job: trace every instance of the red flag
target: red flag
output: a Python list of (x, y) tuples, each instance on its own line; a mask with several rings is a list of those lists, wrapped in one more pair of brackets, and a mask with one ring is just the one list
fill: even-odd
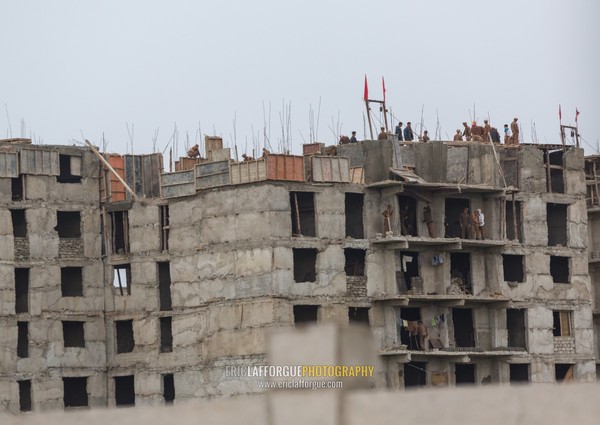
[(575, 120), (576, 124), (578, 121), (578, 117), (580, 113), (579, 112), (577, 108), (576, 109), (576, 113)]
[(383, 95), (383, 100), (385, 103), (386, 97), (386, 91), (384, 77), (382, 76)]
[(367, 101), (368, 99), (368, 89), (367, 78), (365, 74), (364, 89), (364, 100)]
[(559, 103), (559, 121), (563, 120), (562, 119), (561, 106)]

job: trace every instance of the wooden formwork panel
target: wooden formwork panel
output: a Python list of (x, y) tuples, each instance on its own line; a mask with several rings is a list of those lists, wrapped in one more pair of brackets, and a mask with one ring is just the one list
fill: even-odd
[(162, 197), (167, 198), (194, 195), (196, 192), (194, 170), (187, 170), (171, 173), (166, 173), (161, 175), (161, 189)]
[(21, 149), (20, 154), (20, 171), (22, 174), (41, 175), (50, 175), (57, 176), (60, 174), (59, 161), (59, 152), (54, 150), (28, 149)]
[(350, 182), (350, 174), (349, 159), (344, 157), (324, 156), (314, 156), (311, 158), (312, 170), (312, 180), (316, 182)]
[(214, 162), (199, 164), (195, 166), (195, 186), (196, 190), (200, 190), (215, 187), (222, 186), (230, 184), (230, 174), (229, 161), (222, 161), (218, 162)]
[(18, 155), (16, 151), (0, 151), (0, 177), (12, 178), (16, 178), (19, 174), (18, 159)]

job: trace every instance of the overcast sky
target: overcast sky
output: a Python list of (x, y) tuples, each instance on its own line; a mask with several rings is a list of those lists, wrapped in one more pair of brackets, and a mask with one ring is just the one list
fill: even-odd
[[(164, 150), (178, 127), (178, 154), (183, 155), (188, 136), (192, 145), (200, 133), (221, 135), (228, 146), (238, 145), (239, 154), (263, 146), (265, 132), (272, 150), (279, 151), (284, 137), (298, 153), (301, 144), (316, 139), (331, 145), (341, 135), (356, 130), (360, 139), (365, 136), (363, 92), (364, 76), (368, 76), (370, 97), (382, 99), (381, 78), (385, 77), (388, 107), (397, 119), (420, 124), (422, 109), (424, 126), (434, 136), (437, 128), (443, 139), (449, 139), (464, 120), (489, 118), (497, 128), (519, 116), (525, 143), (532, 141), (534, 123), (539, 143), (559, 143), (558, 105), (562, 104), (563, 124), (574, 124), (575, 108), (580, 110), (579, 125), (587, 155), (594, 153), (600, 134), (600, 2), (596, 0), (503, 0), (339, 1), (229, 0), (167, 1), (0, 0), (0, 136), (21, 137), (25, 122), (25, 135), (47, 144), (75, 143), (85, 137), (101, 147), (103, 133), (110, 152), (131, 152), (130, 131), (135, 153), (151, 153), (157, 128), (156, 150)], [(380, 113), (375, 110), (375, 132), (379, 126)]]

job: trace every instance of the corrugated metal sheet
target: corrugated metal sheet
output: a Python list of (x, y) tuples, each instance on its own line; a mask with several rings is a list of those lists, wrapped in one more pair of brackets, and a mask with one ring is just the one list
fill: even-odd
[(349, 160), (348, 158), (328, 156), (314, 156), (311, 158), (312, 166), (312, 180), (316, 182), (350, 182), (350, 175)]
[(223, 161), (219, 162), (215, 162), (196, 165), (195, 170), (195, 188), (198, 190), (221, 186), (230, 184), (229, 161)]
[(271, 154), (266, 157), (267, 167), (267, 179), (272, 180), (299, 181), (304, 181), (304, 159), (302, 156), (284, 155), (275, 155)]
[(162, 171), (162, 155), (159, 153), (144, 155), (124, 155), (125, 169), (125, 181), (129, 186), (135, 192), (137, 196), (149, 198), (160, 197), (160, 175)]
[(266, 159), (262, 158), (258, 160), (247, 161), (236, 163), (231, 163), (230, 168), (231, 184), (236, 184), (267, 180), (267, 164)]
[(350, 182), (356, 184), (363, 184), (365, 183), (364, 176), (364, 167), (351, 167), (350, 170)]
[(0, 177), (16, 178), (19, 174), (18, 165), (18, 155), (16, 151), (0, 151)]
[(231, 149), (229, 148), (224, 148), (226, 149), (222, 149), (212, 150), (208, 152), (208, 160), (212, 162), (222, 161), (229, 160), (231, 157)]
[(403, 170), (390, 168), (390, 172), (401, 178), (403, 180), (407, 182), (416, 183), (427, 183), (427, 181), (426, 181), (412, 171), (410, 170)]
[(20, 171), (22, 174), (43, 175), (51, 175), (56, 176), (60, 174), (59, 163), (59, 152), (54, 150), (28, 149), (21, 149), (20, 154)]
[(308, 155), (319, 154), (323, 151), (324, 145), (323, 143), (314, 143), (310, 144), (303, 144), (303, 155)]
[(205, 149), (207, 153), (211, 151), (224, 149), (223, 148), (223, 141), (221, 137), (209, 136), (205, 136)]
[(161, 185), (162, 197), (167, 198), (194, 195), (196, 191), (194, 175), (194, 170), (188, 170), (186, 171), (182, 171), (171, 173), (161, 174)]

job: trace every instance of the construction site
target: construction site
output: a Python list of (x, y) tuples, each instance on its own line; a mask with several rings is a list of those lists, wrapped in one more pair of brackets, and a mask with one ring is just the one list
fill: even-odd
[[(318, 143), (303, 145), (303, 156), (265, 152), (262, 158), (236, 162), (219, 137), (205, 137), (205, 158), (179, 157), (172, 172), (165, 171), (162, 154), (126, 155), (98, 151), (94, 146), (34, 145), (27, 139), (0, 140), (0, 401), (3, 411), (14, 413), (68, 408), (163, 404), (263, 393), (252, 376), (227, 376), (227, 367), (267, 365), (268, 332), (333, 325), (370, 327), (376, 351), (375, 373), (368, 387), (398, 391), (424, 387), (523, 383), (596, 382), (600, 366), (600, 156), (585, 158), (582, 148), (568, 143), (504, 145), (480, 142), (400, 142), (392, 134), (386, 139), (337, 145), (333, 151)], [(477, 210), (486, 222), (469, 232), (462, 220)]]

